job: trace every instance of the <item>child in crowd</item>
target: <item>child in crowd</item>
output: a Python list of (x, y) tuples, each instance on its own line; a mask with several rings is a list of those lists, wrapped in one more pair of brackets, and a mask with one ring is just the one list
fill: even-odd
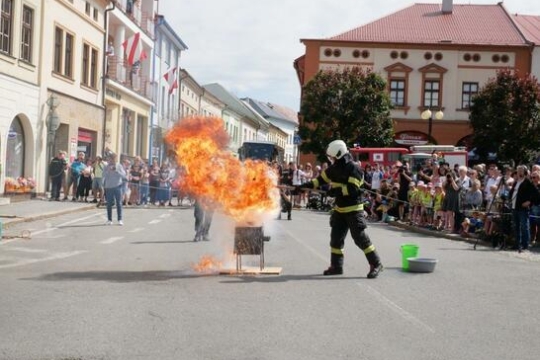
[(416, 186), (415, 192), (411, 195), (411, 197), (410, 202), (413, 209), (411, 221), (412, 221), (412, 225), (420, 225), (421, 223), (421, 217), (422, 201), (421, 203), (422, 196), (422, 192), (425, 187), (425, 183), (423, 181), (419, 181)]
[(433, 199), (434, 207), (434, 222), (433, 227), (437, 230), (442, 230), (444, 227), (443, 221), (444, 215), (444, 211), (442, 211), (442, 205), (445, 195), (442, 188), (442, 185), (439, 183), (435, 185), (435, 190)]
[(413, 200), (417, 194), (418, 189), (417, 191), (416, 185), (414, 181), (413, 181), (409, 183), (408, 197), (407, 195), (409, 208), (408, 215), (408, 221), (412, 223), (414, 218), (413, 217), (414, 208), (413, 204)]

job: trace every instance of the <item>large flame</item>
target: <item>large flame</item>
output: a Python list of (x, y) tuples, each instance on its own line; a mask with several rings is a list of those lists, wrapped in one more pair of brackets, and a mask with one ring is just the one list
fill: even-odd
[(178, 164), (183, 168), (185, 174), (181, 180), (181, 185), (184, 190), (193, 194), (202, 199), (206, 206), (211, 206), (240, 223), (261, 222), (266, 215), (278, 207), (279, 195), (277, 188), (277, 177), (275, 173), (267, 163), (257, 160), (247, 160), (242, 162), (233, 155), (227, 148), (229, 140), (222, 118), (195, 116), (183, 119), (167, 133), (166, 140), (175, 147), (176, 151)]

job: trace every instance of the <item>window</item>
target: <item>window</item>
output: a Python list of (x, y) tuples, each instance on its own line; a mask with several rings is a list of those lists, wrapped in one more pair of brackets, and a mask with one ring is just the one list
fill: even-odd
[(90, 46), (87, 44), (83, 44), (82, 62), (81, 77), (81, 83), (88, 86), (89, 84), (88, 80), (89, 66), (89, 62)]
[(1, 16), (0, 21), (0, 52), (2, 52), (11, 55), (12, 51), (12, 41), (13, 7), (13, 0), (2, 0)]
[(91, 10), (91, 5), (89, 1), (86, 1), (85, 6), (85, 11), (86, 15), (90, 16)]
[(98, 50), (93, 48), (91, 52), (90, 74), (90, 86), (93, 88), (97, 88), (97, 76), (98, 56)]
[(435, 80), (427, 80), (424, 84), (424, 107), (431, 108), (436, 108), (440, 107), (439, 100), (440, 91), (439, 84), (439, 80), (433, 81)]
[(96, 21), (98, 21), (99, 17), (99, 13), (98, 9), (94, 7), (93, 10), (93, 19)]
[(21, 53), (20, 57), (25, 61), (32, 64), (32, 60), (33, 26), (33, 10), (25, 5), (23, 8), (22, 26), (21, 43)]
[(74, 37), (71, 33), (65, 32), (62, 28), (56, 27), (55, 30), (54, 54), (53, 69), (54, 72), (65, 76), (71, 78), (73, 77), (73, 62), (74, 52), (73, 54)]
[(393, 105), (398, 107), (402, 107), (405, 106), (405, 80), (397, 80), (395, 79), (390, 81), (390, 97)]
[(478, 90), (479, 84), (474, 82), (463, 82), (462, 87), (462, 109), (469, 109), (473, 102), (472, 100), (473, 96), (477, 94)]
[(90, 87), (96, 89), (97, 87), (97, 77), (98, 55), (98, 50), (94, 48), (87, 44), (83, 44), (82, 57), (81, 82), (82, 84)]

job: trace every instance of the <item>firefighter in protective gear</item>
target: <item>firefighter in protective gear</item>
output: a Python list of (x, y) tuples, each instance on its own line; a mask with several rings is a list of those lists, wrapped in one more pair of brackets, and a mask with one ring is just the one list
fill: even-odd
[(370, 270), (366, 277), (371, 278), (376, 278), (383, 268), (380, 258), (365, 230), (367, 226), (365, 219), (361, 197), (363, 182), (363, 171), (353, 160), (344, 141), (336, 140), (330, 143), (327, 148), (327, 155), (332, 164), (316, 178), (299, 186), (301, 188), (317, 188), (324, 184), (330, 184), (331, 188), (326, 195), (335, 197), (335, 205), (330, 218), (331, 233), (330, 248), (331, 252), (330, 267), (324, 271), (323, 275), (343, 275), (344, 252), (343, 254), (344, 241), (349, 230), (355, 243), (364, 253), (370, 265)]

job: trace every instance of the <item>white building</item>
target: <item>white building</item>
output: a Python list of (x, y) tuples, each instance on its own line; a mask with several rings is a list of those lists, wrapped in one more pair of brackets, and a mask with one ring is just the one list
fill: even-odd
[(150, 119), (156, 98), (157, 87), (153, 80), (154, 16), (157, 6), (155, 0), (118, 0), (114, 4), (108, 16), (107, 38), (106, 75), (104, 79), (106, 118), (101, 123), (105, 141), (102, 151), (112, 151), (124, 157), (131, 158), (135, 156), (148, 157), (150, 153), (150, 145), (149, 141), (151, 125)]
[(155, 55), (154, 60), (153, 79), (157, 87), (155, 103), (151, 120), (151, 143), (152, 153), (151, 157), (157, 159), (161, 162), (166, 156), (166, 146), (163, 140), (165, 134), (178, 120), (180, 116), (179, 111), (180, 93), (179, 88), (180, 78), (180, 64), (181, 52), (187, 49), (186, 45), (167, 22), (164, 16), (158, 15), (156, 18), (156, 34), (154, 51)]
[(42, 0), (1, 0), (2, 25), (0, 29), (0, 106), (1, 110), (0, 115), (0, 192), (6, 194), (4, 185), (6, 178), (15, 179), (20, 177), (31, 178), (39, 177), (36, 163), (40, 157), (44, 157), (43, 149), (45, 145), (43, 139), (46, 129), (41, 118), (39, 81), (40, 39)]

